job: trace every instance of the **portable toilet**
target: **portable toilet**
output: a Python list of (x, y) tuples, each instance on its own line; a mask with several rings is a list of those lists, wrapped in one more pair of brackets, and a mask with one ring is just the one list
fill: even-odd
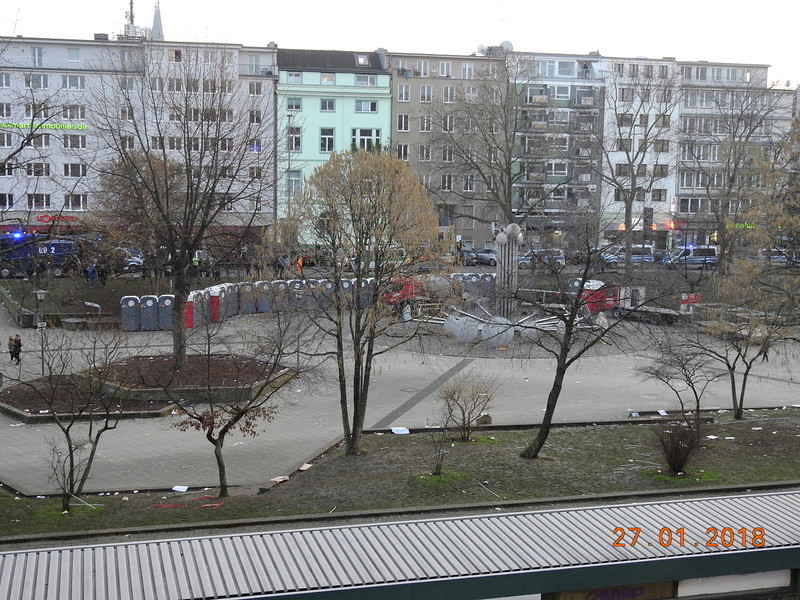
[(256, 312), (256, 290), (255, 283), (251, 282), (243, 282), (239, 284), (239, 314), (252, 314)]
[(158, 297), (153, 295), (147, 295), (140, 298), (139, 306), (140, 328), (141, 331), (155, 331), (160, 329), (158, 317)]
[(216, 285), (208, 288), (209, 294), (209, 309), (207, 322), (216, 323), (221, 322), (221, 297), (225, 295), (221, 285)]
[(348, 305), (352, 306), (354, 299), (354, 281), (350, 280), (342, 279), (340, 289), (340, 294), (342, 298)]
[(256, 312), (263, 313), (272, 312), (274, 309), (274, 301), (275, 295), (271, 281), (260, 281), (255, 283), (255, 290)]
[(273, 292), (273, 310), (279, 312), (285, 310), (287, 307), (288, 300), (287, 296), (288, 290), (288, 282), (285, 280), (274, 280), (271, 285)]
[(495, 289), (495, 275), (493, 274), (485, 273), (480, 276), (480, 283), (479, 285), (480, 293), (485, 296), (493, 296)]
[(287, 304), (289, 307), (298, 308), (302, 306), (302, 297), (305, 286), (303, 280), (293, 279), (287, 281), (287, 288), (286, 292), (287, 300)]
[(333, 305), (334, 297), (334, 283), (326, 279), (318, 281), (312, 292), (314, 294), (317, 306), (322, 309), (326, 309)]
[(371, 301), (371, 296), (375, 286), (374, 282), (374, 278), (366, 278), (362, 280), (360, 289), (356, 291), (354, 290), (358, 304), (357, 304), (359, 308), (363, 309), (368, 307)]
[(190, 292), (190, 298), (192, 299), (193, 309), (193, 324), (192, 328), (200, 326), (210, 322), (210, 295), (209, 288)]
[(221, 301), (221, 312), (223, 320), (236, 315), (240, 314), (239, 295), (240, 283), (228, 283), (223, 285), (223, 287), (226, 291), (226, 295), (224, 301)]
[(305, 282), (305, 308), (312, 310), (317, 310), (319, 307), (317, 290), (320, 284), (320, 280), (314, 279), (307, 279)]
[(121, 298), (120, 305), (120, 324), (123, 331), (140, 331), (139, 306), (140, 301), (138, 296), (125, 296)]
[[(168, 294), (158, 296), (158, 320), (160, 329), (165, 331), (172, 330), (173, 326), (173, 310), (175, 298), (174, 295)], [(191, 301), (192, 300), (187, 300), (187, 307)]]

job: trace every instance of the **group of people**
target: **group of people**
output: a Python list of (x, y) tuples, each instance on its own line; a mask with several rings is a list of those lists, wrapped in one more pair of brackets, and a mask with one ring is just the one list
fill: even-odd
[(22, 343), (21, 336), (18, 334), (16, 335), (9, 336), (8, 345), (8, 349), (10, 357), (10, 364), (20, 364)]
[(285, 279), (291, 274), (293, 270), (299, 275), (303, 275), (304, 260), (302, 255), (298, 255), (290, 259), (289, 254), (285, 254), (281, 257), (275, 256), (272, 263), (274, 276), (277, 279)]

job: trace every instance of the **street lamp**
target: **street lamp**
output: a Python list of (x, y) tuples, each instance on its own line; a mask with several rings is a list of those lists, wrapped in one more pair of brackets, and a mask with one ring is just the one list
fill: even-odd
[(41, 306), (48, 291), (40, 289), (34, 292), (37, 302), (36, 321), (36, 325), (40, 332), (41, 367), (41, 375), (45, 376), (45, 355), (44, 332), (47, 323), (43, 321)]

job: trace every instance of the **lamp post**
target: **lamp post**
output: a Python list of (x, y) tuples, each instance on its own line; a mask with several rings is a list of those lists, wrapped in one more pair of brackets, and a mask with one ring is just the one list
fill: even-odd
[(518, 278), (518, 245), (524, 241), (520, 226), (512, 222), (497, 234), (495, 242), (498, 247), (498, 255), (496, 275), (496, 290), (497, 294), (496, 307), (496, 312), (498, 316), (510, 318), (514, 310), (516, 289)]
[(45, 354), (44, 331), (46, 327), (46, 322), (43, 321), (41, 307), (47, 293), (46, 290), (39, 289), (34, 292), (36, 296), (37, 303), (36, 320), (36, 325), (40, 332), (41, 369), (41, 375), (45, 376)]

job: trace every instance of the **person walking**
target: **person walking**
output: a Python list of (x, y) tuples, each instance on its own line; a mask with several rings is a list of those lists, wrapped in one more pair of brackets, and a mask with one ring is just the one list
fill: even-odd
[(769, 338), (765, 338), (762, 343), (755, 357), (762, 356), (762, 362), (769, 361), (768, 355), (770, 344)]
[(15, 342), (13, 334), (12, 336), (9, 336), (8, 345), (8, 349), (10, 358), (9, 363), (15, 363)]
[(22, 341), (20, 335), (15, 335), (13, 340), (14, 352), (13, 356), (15, 360), (15, 364), (20, 364), (21, 356)]

